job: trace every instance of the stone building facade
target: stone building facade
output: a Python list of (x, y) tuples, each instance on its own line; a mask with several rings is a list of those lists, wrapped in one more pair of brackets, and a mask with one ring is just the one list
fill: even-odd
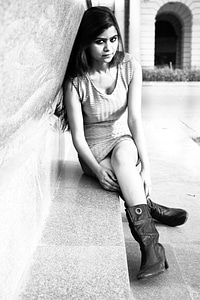
[(144, 68), (152, 68), (155, 66), (161, 66), (170, 65), (176, 68), (200, 68), (200, 1), (196, 0), (181, 0), (177, 1), (173, 0), (170, 1), (166, 0), (93, 0), (91, 5), (105, 5), (110, 7), (114, 11), (120, 25), (127, 51), (136, 55)]

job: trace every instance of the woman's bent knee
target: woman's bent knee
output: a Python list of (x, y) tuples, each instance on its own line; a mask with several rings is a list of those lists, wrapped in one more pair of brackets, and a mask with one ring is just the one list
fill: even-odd
[(113, 150), (111, 160), (113, 165), (123, 165), (133, 163), (136, 165), (138, 161), (138, 154), (137, 149), (134, 142), (128, 141), (123, 141), (119, 143), (118, 143)]

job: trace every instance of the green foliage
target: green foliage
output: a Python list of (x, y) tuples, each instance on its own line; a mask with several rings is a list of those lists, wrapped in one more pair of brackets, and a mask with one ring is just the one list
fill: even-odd
[(144, 69), (143, 70), (143, 81), (188, 81), (186, 82), (193, 81), (200, 81), (200, 70), (194, 69), (193, 70), (189, 69), (182, 69), (184, 70), (178, 69), (172, 69), (168, 67), (163, 67), (165, 68)]

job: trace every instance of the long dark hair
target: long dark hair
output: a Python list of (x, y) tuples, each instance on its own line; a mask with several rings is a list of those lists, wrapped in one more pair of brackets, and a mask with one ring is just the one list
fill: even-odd
[[(78, 30), (73, 47), (71, 53), (67, 68), (63, 85), (63, 87), (67, 78), (72, 80), (76, 77), (82, 77), (89, 71), (91, 62), (90, 57), (87, 51), (91, 44), (101, 33), (110, 27), (114, 26), (117, 32), (119, 41), (119, 47), (121, 46), (120, 52), (118, 48), (118, 50), (110, 63), (110, 66), (119, 64), (123, 59), (125, 54), (121, 35), (119, 27), (116, 19), (113, 13), (109, 8), (102, 6), (95, 7), (91, 7), (85, 11)], [(60, 118), (61, 122), (61, 126), (63, 130), (69, 129), (67, 114), (64, 97), (57, 106), (55, 113)], [(62, 96), (65, 97), (65, 95)]]
[(78, 76), (82, 76), (89, 71), (90, 65), (90, 57), (87, 50), (93, 41), (104, 31), (113, 25), (115, 27), (118, 35), (119, 41), (119, 46), (121, 46), (121, 51), (117, 51), (110, 64), (111, 65), (115, 65), (121, 62), (124, 57), (124, 49), (121, 35), (119, 27), (116, 19), (113, 13), (109, 8), (102, 6), (95, 6), (97, 7), (92, 7), (86, 10), (84, 14), (81, 22), (79, 28), (72, 50), (67, 69), (66, 76), (73, 78)]

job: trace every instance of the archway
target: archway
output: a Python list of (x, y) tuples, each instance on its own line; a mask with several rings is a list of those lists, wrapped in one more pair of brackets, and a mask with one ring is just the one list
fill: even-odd
[(191, 28), (192, 20), (191, 13), (189, 9), (186, 5), (179, 2), (168, 2), (160, 8), (156, 16), (155, 21), (155, 47), (154, 64), (157, 66), (163, 66), (167, 65), (176, 68), (191, 67)]
[(155, 26), (155, 66), (166, 66), (164, 65), (172, 66), (176, 68), (181, 66), (181, 49), (182, 31), (182, 27), (180, 21), (175, 16), (166, 14), (162, 14), (158, 16), (157, 15)]

